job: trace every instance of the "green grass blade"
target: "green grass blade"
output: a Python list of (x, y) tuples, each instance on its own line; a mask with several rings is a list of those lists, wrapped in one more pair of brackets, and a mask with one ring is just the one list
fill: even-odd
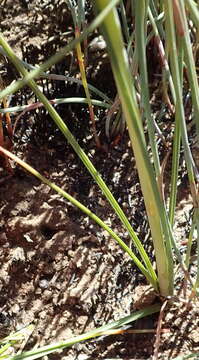
[[(171, 228), (172, 226), (173, 228), (176, 203), (177, 195), (177, 185), (178, 175), (179, 159), (180, 155), (181, 133), (181, 127), (178, 114), (176, 114), (175, 119), (175, 126), (172, 156), (172, 162), (171, 183), (171, 188), (169, 206), (169, 220), (170, 218)], [(181, 81), (181, 86), (183, 86), (183, 56), (184, 54), (182, 46), (182, 42), (180, 38), (178, 38), (179, 42), (179, 48), (178, 57), (179, 69)]]
[[(154, 280), (153, 283), (157, 283), (157, 278), (155, 272), (148, 256), (144, 248), (121, 208), (105, 183), (98, 172), (95, 168), (90, 160), (78, 143), (64, 122), (45, 96), (39, 89), (34, 81), (30, 80), (28, 84), (41, 102), (42, 102), (56, 124), (68, 141), (75, 151), (90, 173), (100, 188), (115, 211), (121, 221), (127, 230), (130, 236), (138, 250), (142, 259), (145, 264), (148, 271), (151, 277)], [(0, 43), (6, 52), (8, 56), (13, 63), (16, 67), (19, 72), (23, 74), (23, 76), (27, 76), (27, 72), (21, 63), (15, 55), (12, 50), (2, 36), (0, 36)]]
[(147, 21), (148, 5), (148, 1), (140, 0), (141, 1), (136, 1), (135, 6), (135, 33), (136, 41), (137, 55), (140, 73), (141, 93), (141, 106), (144, 111), (144, 118), (146, 119), (147, 123), (149, 137), (153, 158), (156, 175), (158, 178), (160, 175), (160, 165), (157, 147), (155, 139), (155, 128), (154, 123), (152, 118), (150, 102), (149, 91), (149, 87), (147, 70), (146, 51), (146, 31)]
[(131, 258), (146, 278), (154, 287), (157, 291), (157, 282), (156, 277), (152, 276), (149, 272), (143, 265), (137, 257), (133, 252), (116, 233), (97, 216), (86, 207), (73, 197), (63, 190), (58, 186), (50, 181), (29, 165), (19, 158), (13, 154), (6, 150), (0, 146), (0, 151), (2, 151), (5, 155), (9, 157), (16, 162), (30, 173), (36, 177), (41, 181), (46, 184), (77, 207), (88, 216), (93, 220), (102, 228), (108, 232), (109, 234)]
[[(82, 86), (82, 81), (79, 79), (70, 76), (57, 74), (41, 72), (39, 76), (39, 78), (49, 79), (50, 80), (63, 81), (72, 83), (76, 83)], [(113, 102), (107, 95), (92, 85), (88, 83), (88, 87), (91, 92), (97, 95), (102, 99), (108, 103), (112, 104)], [(39, 68), (30, 64), (25, 61), (18, 58), (18, 59), (24, 67), (28, 70), (34, 70)], [(6, 56), (6, 54), (2, 47), (0, 47), (0, 54), (2, 54), (5, 58)]]
[(21, 354), (10, 357), (9, 356), (9, 360), (19, 360), (28, 359), (30, 360), (37, 359), (54, 352), (71, 346), (77, 343), (101, 336), (107, 331), (113, 329), (119, 328), (125, 325), (144, 317), (160, 311), (161, 305), (159, 304), (155, 304), (143, 310), (138, 311), (130, 315), (113, 322), (90, 331), (84, 334), (76, 336), (67, 340), (53, 344), (49, 345), (33, 350), (25, 352)]
[(196, 225), (196, 217), (197, 213), (195, 211), (194, 214), (192, 222), (190, 231), (188, 239), (186, 252), (185, 263), (187, 268), (189, 268), (191, 255), (191, 251), (193, 239), (193, 236)]
[[(150, 7), (148, 9), (148, 13), (151, 24), (153, 28), (154, 33), (157, 40), (158, 43), (159, 41), (159, 47), (160, 47), (162, 51), (161, 58), (162, 56), (163, 68), (163, 75), (164, 79), (168, 81), (170, 86), (171, 93), (173, 100), (174, 105), (176, 101), (175, 91), (172, 78), (171, 75), (169, 66), (164, 49), (162, 40), (163, 38), (164, 40), (164, 34), (162, 34), (163, 29), (158, 27), (158, 23), (157, 18), (155, 22), (155, 20)], [(160, 34), (162, 37), (162, 39), (161, 40)]]
[[(173, 293), (173, 267), (171, 251), (171, 235), (167, 217), (163, 202), (162, 202), (155, 177), (154, 171), (149, 159), (146, 147), (142, 122), (136, 101), (135, 90), (133, 84), (133, 80), (130, 71), (126, 52), (124, 47), (119, 20), (116, 9), (113, 9), (103, 22), (102, 29), (107, 45), (114, 75), (123, 110), (127, 123), (135, 157), (146, 208), (150, 224), (156, 256), (159, 284), (162, 295), (168, 295)], [(107, 5), (108, 0), (92, 1), (98, 13)], [(165, 239), (167, 243), (165, 246)]]
[[(170, 56), (171, 70), (175, 89), (176, 95), (176, 116), (181, 126), (182, 141), (184, 149), (184, 152), (191, 192), (195, 209), (195, 211), (198, 211), (199, 197), (195, 180), (195, 175), (197, 179), (198, 172), (194, 165), (194, 163), (190, 149), (188, 139), (186, 125), (183, 103), (181, 80), (181, 76), (180, 69), (178, 61), (178, 51), (176, 41), (176, 32), (177, 30), (178, 36), (184, 36), (185, 29), (182, 22), (180, 26), (176, 24), (176, 31), (175, 30), (174, 17), (174, 11), (177, 11), (173, 7), (173, 3), (169, 0), (164, 0), (166, 20), (166, 40), (168, 43), (168, 47), (170, 50)], [(199, 230), (199, 217), (196, 217), (196, 226)], [(179, 257), (179, 250), (174, 246), (176, 252)], [(177, 14), (179, 19), (178, 12)]]
[(168, 46), (170, 50), (170, 59), (172, 74), (176, 95), (176, 114), (178, 115), (181, 126), (182, 139), (184, 148), (186, 162), (191, 188), (195, 187), (194, 175), (193, 164), (193, 160), (191, 152), (189, 146), (186, 127), (185, 117), (184, 113), (181, 81), (180, 71), (178, 61), (178, 51), (176, 42), (176, 38), (174, 22), (173, 13), (173, 7), (172, 3), (168, 0), (164, 0), (165, 5), (166, 21), (166, 39), (168, 43)]
[[(197, 75), (196, 71), (196, 67), (193, 55), (192, 47), (189, 32), (185, 10), (185, 6), (184, 1), (180, 0), (181, 9), (181, 13), (184, 27), (184, 33), (182, 37), (184, 51), (185, 57), (185, 62), (187, 66), (187, 71), (189, 80), (189, 84), (191, 89), (191, 93), (193, 105), (194, 113), (194, 117), (196, 125), (198, 140), (199, 142), (199, 87)], [(199, 21), (198, 23), (198, 32), (199, 30)]]
[[(31, 80), (38, 77), (41, 73), (45, 71), (55, 64), (62, 60), (66, 55), (68, 53), (75, 48), (77, 44), (83, 41), (88, 35), (88, 34), (92, 32), (100, 25), (103, 20), (117, 3), (120, 1), (118, 0), (110, 0), (108, 5), (107, 6), (93, 21), (84, 31), (80, 36), (78, 39), (75, 39), (67, 45), (61, 49), (60, 49), (58, 53), (54, 55), (44, 63), (36, 69), (32, 70), (29, 74), (28, 72), (25, 77), (21, 80), (17, 81), (13, 84), (12, 84), (5, 89), (0, 92), (0, 99), (2, 99), (8, 95), (14, 93), (20, 89), (25, 85)], [(2, 38), (2, 33), (1, 36)]]
[[(6, 108), (0, 108), (0, 113), (4, 114), (9, 112), (10, 113), (14, 112), (29, 111), (33, 110), (39, 107), (44, 106), (41, 102), (37, 102), (30, 105), (26, 105), (10, 107)], [(88, 100), (86, 98), (74, 97), (72, 98), (61, 98), (50, 100), (48, 101), (54, 105), (67, 104), (79, 104), (86, 105), (88, 104)], [(107, 103), (103, 102), (99, 100), (92, 99), (91, 101), (94, 106), (96, 106), (108, 109), (112, 106), (111, 105)]]
[(174, 139), (173, 143), (172, 156), (172, 162), (171, 183), (171, 188), (169, 204), (169, 218), (171, 225), (172, 228), (174, 224), (175, 209), (176, 207), (177, 191), (178, 171), (179, 166), (180, 148), (181, 134), (181, 130), (178, 116), (176, 116), (175, 123)]
[(190, 11), (190, 15), (197, 28), (197, 32), (199, 29), (199, 4), (198, 4), (193, 0), (187, 0), (186, 3), (186, 5), (189, 11)]

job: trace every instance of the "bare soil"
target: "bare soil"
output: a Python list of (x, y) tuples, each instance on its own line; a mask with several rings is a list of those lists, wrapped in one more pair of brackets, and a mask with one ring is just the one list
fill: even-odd
[[(144, 279), (135, 266), (114, 241), (93, 222), (47, 186), (41, 183), (13, 163), (14, 174), (10, 174), (3, 166), (0, 170), (1, 174), (0, 193), (0, 256), (1, 261), (0, 280), (0, 339), (32, 322), (36, 327), (23, 348), (28, 349), (64, 339), (84, 332), (129, 314), (142, 302), (146, 285)], [(23, 115), (16, 125), (13, 151), (47, 177), (75, 197), (109, 224), (129, 243), (128, 237), (109, 205), (80, 161), (43, 108)], [(97, 125), (101, 140), (106, 146), (106, 152), (97, 149), (93, 139), (87, 107), (80, 105), (63, 105), (56, 108), (107, 183), (120, 203), (151, 257), (153, 260), (153, 248), (147, 223), (143, 201), (134, 160), (126, 130), (119, 143), (106, 139), (104, 132), (104, 119), (105, 113), (96, 109), (99, 119)], [(1, 2), (1, 29), (6, 39), (20, 57), (32, 64), (38, 64), (46, 59), (73, 37), (72, 19), (64, 0), (52, 2), (35, 0), (27, 1), (7, 1)], [(177, 356), (199, 351), (199, 328), (198, 303), (193, 301), (189, 308), (183, 296), (180, 278), (181, 274), (176, 274), (176, 298), (172, 305), (168, 303), (164, 311), (162, 328), (167, 330), (160, 338), (158, 359), (171, 359)], [(78, 345), (59, 353), (49, 355), (47, 359), (150, 359), (154, 355), (155, 333), (141, 334), (127, 333), (120, 335), (108, 336)], [(88, 81), (114, 99), (116, 91), (107, 57), (98, 52), (89, 52)], [(188, 200), (186, 175), (183, 175), (181, 185), (181, 196), (177, 219), (176, 233), (181, 241), (185, 240), (192, 206)], [(82, 88), (74, 84), (61, 82), (40, 83), (49, 99), (72, 96), (85, 96)], [(76, 76), (79, 71), (73, 54), (68, 54), (65, 60), (52, 69), (53, 73), (63, 74), (68, 73), (70, 67), (70, 76)], [(13, 96), (9, 105), (24, 104), (34, 98), (30, 90), (26, 88)], [(152, 316), (131, 325), (137, 329), (152, 329), (156, 331), (158, 316)], [(8, 61), (2, 68), (2, 76), (8, 84), (18, 75)], [(162, 148), (162, 159), (167, 149)], [(15, 114), (12, 118), (13, 125), (16, 120)], [(61, 35), (68, 30), (70, 35)], [(181, 250), (185, 251), (186, 245), (182, 245)], [(88, 5), (89, 16), (92, 16)]]

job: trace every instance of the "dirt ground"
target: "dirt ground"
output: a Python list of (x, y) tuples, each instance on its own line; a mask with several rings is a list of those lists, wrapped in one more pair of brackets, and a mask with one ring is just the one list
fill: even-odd
[[(135, 307), (135, 302), (139, 292), (144, 292), (145, 280), (130, 260), (113, 240), (92, 221), (59, 195), (17, 166), (13, 164), (14, 172), (11, 176), (3, 166), (0, 169), (0, 257), (1, 261), (0, 280), (0, 339), (32, 322), (36, 326), (25, 346), (26, 350), (70, 337), (75, 334), (79, 334), (130, 314)], [(23, 114), (16, 126), (13, 151), (47, 177), (75, 197), (110, 225), (129, 243), (128, 236), (113, 211), (88, 173), (44, 109)], [(99, 119), (97, 126), (102, 141), (106, 146), (106, 152), (97, 149), (92, 134), (87, 107), (80, 105), (61, 105), (56, 108), (82, 147), (90, 156), (95, 166), (121, 205), (153, 260), (153, 251), (134, 159), (126, 130), (118, 143), (105, 137), (104, 122), (105, 111), (95, 109)], [(1, 22), (1, 29), (6, 39), (20, 57), (34, 65), (45, 60), (73, 37), (72, 20), (65, 1), (16, 1), (6, 0), (0, 4)], [(162, 327), (168, 331), (160, 336), (159, 359), (171, 359), (177, 356), (199, 351), (199, 329), (198, 302), (193, 302), (190, 308), (186, 306), (181, 290), (181, 275), (179, 271), (176, 275), (176, 298), (174, 303), (165, 307)], [(87, 342), (48, 356), (48, 360), (61, 359), (151, 359), (154, 352), (155, 334), (127, 334), (110, 336)], [(113, 101), (116, 93), (108, 59), (98, 51), (94, 52), (90, 50), (88, 54), (88, 82), (106, 93)], [(182, 190), (177, 216), (176, 234), (182, 243), (181, 252), (185, 251), (186, 247), (183, 242), (186, 238), (192, 206), (188, 199), (186, 173), (180, 185)], [(61, 97), (84, 96), (83, 89), (75, 84), (59, 81), (48, 83), (44, 81), (40, 83), (49, 99)], [(50, 72), (77, 76), (79, 72), (77, 63), (72, 52), (59, 64)], [(35, 100), (30, 90), (26, 88), (16, 93), (10, 100), (10, 106), (25, 104)], [(152, 316), (131, 325), (135, 328), (157, 329), (157, 316)], [(1, 66), (2, 77), (8, 84), (18, 75), (9, 62)], [(13, 114), (11, 119), (14, 125), (17, 115)]]

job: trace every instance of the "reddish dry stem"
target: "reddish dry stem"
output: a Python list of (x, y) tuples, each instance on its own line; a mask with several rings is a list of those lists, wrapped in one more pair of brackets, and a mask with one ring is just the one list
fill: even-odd
[[(11, 149), (13, 145), (12, 141), (13, 133), (10, 116), (9, 113), (6, 113), (5, 120), (6, 118), (6, 125), (8, 136), (4, 136), (3, 127), (3, 116), (4, 115), (0, 114), (0, 146), (4, 147), (6, 149), (11, 150)], [(8, 172), (12, 174), (13, 172), (13, 170), (10, 164), (9, 160), (6, 155), (2, 154), (1, 154), (3, 166)], [(7, 103), (6, 99), (3, 99), (3, 105), (5, 109), (8, 106)]]
[(185, 30), (184, 25), (180, 8), (179, 1), (177, 0), (173, 0), (173, 10), (174, 20), (176, 27), (177, 32), (180, 37), (184, 36), (185, 32)]

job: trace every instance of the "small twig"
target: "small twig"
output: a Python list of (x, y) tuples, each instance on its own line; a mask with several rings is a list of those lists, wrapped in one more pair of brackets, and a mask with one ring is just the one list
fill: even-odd
[(171, 150), (168, 150), (168, 151), (162, 162), (161, 167), (161, 172), (159, 177), (158, 178), (158, 184), (160, 193), (162, 197), (163, 201), (165, 201), (164, 186), (164, 174), (165, 170), (168, 160), (169, 157), (171, 153)]
[(158, 322), (156, 333), (156, 340), (154, 346), (154, 352), (152, 360), (156, 360), (158, 359), (158, 355), (160, 344), (160, 338), (162, 330), (162, 326), (164, 311), (166, 306), (168, 302), (168, 300), (166, 300), (163, 304), (160, 311)]
[[(22, 112), (20, 115), (19, 114), (15, 120), (15, 122), (13, 128), (13, 133), (14, 135), (18, 122), (20, 119), (25, 113), (30, 111), (33, 110), (37, 109), (44, 106), (45, 105), (41, 102), (38, 102), (31, 104), (26, 107)], [(55, 101), (56, 100), (50, 100), (48, 101), (52, 104), (56, 104)]]

